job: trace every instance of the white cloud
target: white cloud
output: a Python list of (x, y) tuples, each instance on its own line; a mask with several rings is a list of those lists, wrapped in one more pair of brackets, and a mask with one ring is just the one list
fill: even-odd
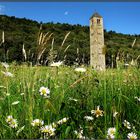
[(65, 10), (64, 15), (68, 15), (69, 14), (67, 10), (66, 12)]
[(4, 14), (5, 8), (5, 6), (4, 5), (0, 5), (0, 15)]

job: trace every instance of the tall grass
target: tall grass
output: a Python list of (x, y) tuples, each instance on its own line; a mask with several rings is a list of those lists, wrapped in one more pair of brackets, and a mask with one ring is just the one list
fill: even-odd
[[(138, 69), (113, 70), (109, 70), (109, 69), (104, 72), (98, 72), (88, 68), (86, 72), (76, 72), (73, 67), (69, 67), (63, 66), (58, 68), (54, 67), (28, 67), (25, 65), (20, 66), (16, 66), (12, 65), (9, 69), (10, 72), (14, 74), (14, 77), (6, 77), (1, 72), (0, 77), (0, 120), (0, 138), (6, 139), (15, 138), (41, 138), (42, 136), (41, 132), (39, 127), (32, 127), (31, 122), (35, 119), (39, 119), (44, 120), (45, 126), (66, 117), (69, 118), (67, 122), (61, 125), (56, 128), (55, 135), (48, 138), (58, 138), (62, 139), (67, 138), (78, 138), (74, 131), (77, 130), (83, 129), (83, 135), (87, 138), (105, 139), (107, 134), (107, 129), (111, 127), (115, 127), (117, 131), (116, 138), (119, 139), (126, 139), (129, 132), (134, 132), (140, 137), (140, 112), (139, 101), (134, 97), (140, 97), (140, 74), (139, 76), (140, 70)], [(6, 119), (8, 115), (11, 115), (18, 120), (18, 128), (12, 128), (7, 124)], [(39, 94), (39, 90), (42, 86), (50, 88), (50, 98), (45, 98)], [(99, 104), (100, 109), (104, 111), (102, 116), (97, 117), (93, 114), (91, 114), (91, 110), (95, 110)], [(136, 126), (128, 130), (123, 124), (124, 119), (130, 122), (131, 126)], [(87, 121), (83, 118), (86, 116), (92, 116), (94, 121)], [(23, 130), (17, 134), (17, 131), (24, 126), (25, 126)], [(114, 112), (118, 112), (117, 117), (113, 117)], [(11, 104), (16, 101), (19, 101), (19, 103), (15, 105)], [(0, 69), (3, 70), (4, 69), (1, 65)]]

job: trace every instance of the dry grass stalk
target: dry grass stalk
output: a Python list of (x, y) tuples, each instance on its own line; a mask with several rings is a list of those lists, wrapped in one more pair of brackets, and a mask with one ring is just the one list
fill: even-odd
[(43, 33), (41, 32), (39, 36), (38, 45), (42, 44), (41, 43), (41, 41)]
[(136, 59), (135, 61), (136, 61), (140, 58), (140, 54)]
[(57, 56), (57, 51), (54, 50), (54, 39), (53, 37), (51, 44), (51, 48), (49, 52), (48, 59), (49, 64), (52, 64)]
[(51, 50), (53, 50), (54, 44), (54, 39), (53, 37), (52, 42), (51, 47), (52, 45)]
[(84, 79), (88, 77), (88, 75), (85, 76), (75, 81), (75, 82), (68, 87), (72, 88), (77, 84), (79, 83)]
[(136, 42), (136, 38), (135, 38), (132, 44), (132, 48), (133, 48)]
[(24, 43), (23, 45), (22, 51), (25, 61), (27, 60), (26, 50), (25, 52)]
[(38, 59), (39, 61), (41, 57), (44, 52), (45, 52), (46, 48), (44, 48), (38, 55)]
[(47, 44), (53, 34), (52, 32), (48, 37), (45, 35), (44, 34), (45, 38), (42, 43), (44, 47), (46, 44)]
[(2, 35), (2, 43), (6, 42), (5, 41), (5, 34), (3, 30)]
[(37, 42), (37, 47), (38, 45), (37, 50), (37, 63), (39, 63), (39, 62), (41, 58), (41, 57), (45, 51), (46, 49), (47, 44), (51, 37), (52, 37), (53, 33), (48, 33), (50, 32), (44, 33), (40, 31), (39, 30), (39, 34)]
[(61, 45), (62, 48), (66, 40), (70, 34), (72, 32), (68, 32), (65, 36), (63, 41)]
[(5, 39), (5, 35), (3, 30), (2, 33), (2, 42), (1, 40), (0, 47), (3, 43), (4, 45)]
[(69, 44), (64, 51), (65, 54), (66, 52), (70, 46)]

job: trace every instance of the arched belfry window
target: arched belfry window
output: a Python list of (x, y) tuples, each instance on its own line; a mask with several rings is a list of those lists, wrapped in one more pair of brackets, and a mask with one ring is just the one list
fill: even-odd
[(100, 19), (97, 19), (97, 24), (100, 24), (101, 20), (100, 22)]

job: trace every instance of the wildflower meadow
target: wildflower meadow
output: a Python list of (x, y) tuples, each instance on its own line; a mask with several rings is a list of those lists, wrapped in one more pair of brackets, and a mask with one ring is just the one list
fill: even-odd
[(118, 69), (108, 69), (105, 71), (97, 71), (89, 67), (81, 66), (83, 67), (67, 66), (63, 65), (59, 62), (55, 63), (50, 66), (32, 66), (11, 64), (1, 63), (0, 66), (1, 71), (0, 76), (0, 138), (7, 139), (33, 138), (34, 139), (132, 139), (132, 140), (140, 138), (140, 70), (136, 68)]

